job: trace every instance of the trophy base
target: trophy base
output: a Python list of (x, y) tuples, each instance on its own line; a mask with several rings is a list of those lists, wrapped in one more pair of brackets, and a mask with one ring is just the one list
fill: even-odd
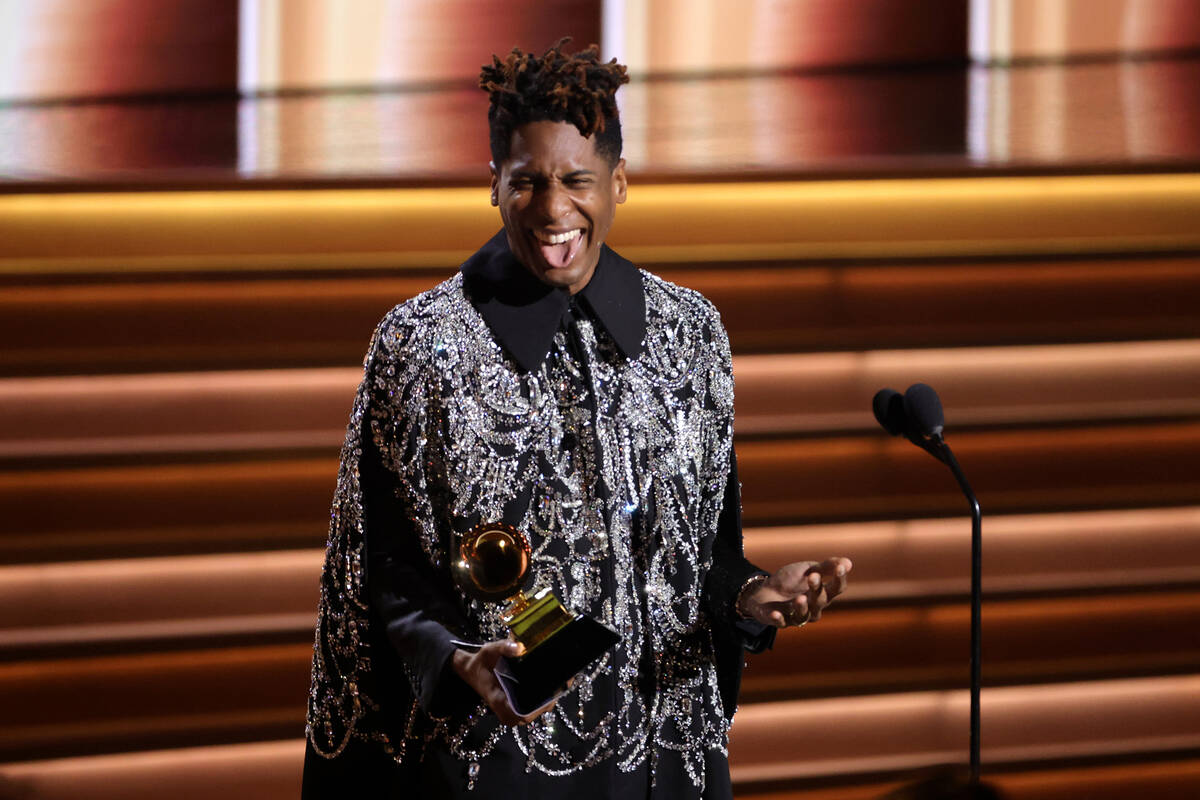
[(503, 658), (494, 670), (512, 708), (523, 717), (545, 705), (566, 690), (568, 681), (620, 641), (620, 636), (609, 627), (584, 614), (576, 614), (570, 621), (523, 656), (515, 658)]

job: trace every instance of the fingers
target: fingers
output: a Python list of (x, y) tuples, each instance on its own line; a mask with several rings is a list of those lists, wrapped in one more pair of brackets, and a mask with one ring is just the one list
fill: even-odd
[(834, 557), (819, 563), (811, 564), (804, 573), (803, 595), (807, 600), (807, 614), (795, 618), (792, 623), (800, 626), (806, 622), (819, 620), (825, 608), (838, 596), (845, 591), (848, 581), (848, 574), (853, 567), (850, 559), (842, 557)]
[(807, 576), (810, 571), (820, 566), (815, 562), (804, 561), (792, 563), (782, 567), (770, 577), (765, 587), (776, 592), (776, 596), (770, 599), (779, 600), (790, 600), (807, 591)]
[(509, 703), (502, 689), (497, 688), (486, 700), (489, 707), (503, 725), (512, 726), (523, 724), (523, 718), (516, 713)]
[(747, 613), (760, 622), (779, 628), (802, 625), (821, 618), (823, 610), (838, 596), (847, 589), (848, 575), (853, 565), (849, 558), (835, 557), (821, 562), (797, 562), (783, 566), (755, 591), (747, 604)]
[(777, 628), (783, 628), (800, 625), (808, 620), (809, 600), (806, 593), (802, 593), (790, 599), (763, 604), (761, 611), (757, 618), (761, 622)]
[[(557, 701), (557, 695), (544, 705), (526, 715), (519, 715), (511, 704), (495, 676), (494, 670), (503, 657), (519, 657), (527, 651), (522, 643), (510, 639), (491, 642), (483, 646), (478, 652), (480, 668), (486, 670), (486, 694), (481, 692), (482, 697), (501, 723), (508, 726), (518, 726), (527, 725), (554, 708)], [(568, 682), (567, 689), (573, 683), (573, 679)]]
[(485, 697), (485, 701), (501, 723), (510, 726), (527, 725), (553, 708), (557, 700), (557, 695), (544, 705), (526, 715), (519, 715), (511, 704), (495, 676), (494, 669), (502, 657), (516, 657), (524, 654), (526, 649), (523, 644), (509, 639), (486, 644), (480, 653), (494, 645), (496, 646), (487, 653), (487, 670), (490, 681), (494, 686)]
[(498, 640), (483, 645), (478, 651), (469, 654), (461, 650), (455, 655), (454, 668), (468, 685), (472, 687), (504, 725), (521, 725), (522, 717), (513, 710), (494, 673), (494, 669), (502, 658), (519, 656), (523, 651), (523, 646), (513, 640)]
[(809, 621), (815, 621), (820, 619), (823, 608), (828, 604), (829, 600), (820, 571), (812, 571), (807, 576), (807, 589), (806, 593), (808, 614), (798, 624)]
[(800, 595), (788, 604), (784, 615), (786, 624), (785, 627), (796, 626), (801, 626), (810, 620), (810, 611), (812, 607), (807, 592)]
[(481, 665), (490, 672), (499, 662), (502, 657), (518, 657), (523, 651), (523, 645), (515, 641), (506, 639), (489, 642), (483, 645), (474, 655)]
[(831, 601), (846, 590), (848, 583), (848, 574), (852, 569), (853, 565), (849, 558), (842, 557), (835, 557), (822, 562), (820, 566), (820, 570), (828, 601)]
[(786, 626), (784, 611), (780, 607), (780, 603), (768, 603), (764, 602), (756, 606), (752, 612), (752, 617), (758, 622), (778, 628)]

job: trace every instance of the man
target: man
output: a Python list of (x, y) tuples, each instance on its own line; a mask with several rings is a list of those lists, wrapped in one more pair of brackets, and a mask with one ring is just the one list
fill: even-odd
[[(375, 332), (344, 448), (323, 581), (308, 722), (305, 794), (315, 796), (371, 796), (509, 798), (731, 798), (726, 749), (744, 651), (769, 648), (776, 628), (807, 623), (844, 589), (849, 560), (792, 564), (769, 576), (743, 558), (732, 429), (733, 391), (729, 345), (715, 309), (699, 295), (642, 272), (603, 244), (627, 187), (615, 93), (626, 78), (624, 66), (599, 62), (595, 46), (569, 57), (558, 44), (539, 58), (519, 51), (484, 68), (480, 85), (490, 93), (491, 197), (505, 226), (452, 279), (392, 310)], [(621, 635), (621, 643), (582, 672), (558, 702), (522, 718), (509, 704), (492, 671), (502, 657), (519, 655), (494, 605), (463, 596), (449, 570), (464, 534), (491, 521), (512, 525), (529, 537), (533, 586), (551, 588), (567, 607), (600, 620)]]

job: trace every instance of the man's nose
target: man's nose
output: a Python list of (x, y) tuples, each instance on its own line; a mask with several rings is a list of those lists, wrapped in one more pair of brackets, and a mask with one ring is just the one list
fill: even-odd
[(570, 198), (562, 185), (556, 182), (549, 182), (540, 194), (539, 209), (549, 223), (564, 218), (570, 211)]

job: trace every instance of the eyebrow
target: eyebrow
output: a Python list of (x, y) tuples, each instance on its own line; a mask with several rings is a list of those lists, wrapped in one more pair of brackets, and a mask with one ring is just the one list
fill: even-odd
[[(542, 173), (535, 171), (523, 169), (518, 169), (511, 172), (511, 177), (516, 178), (542, 178)], [(595, 176), (597, 172), (587, 169), (577, 169), (563, 175), (564, 179), (586, 176)]]

